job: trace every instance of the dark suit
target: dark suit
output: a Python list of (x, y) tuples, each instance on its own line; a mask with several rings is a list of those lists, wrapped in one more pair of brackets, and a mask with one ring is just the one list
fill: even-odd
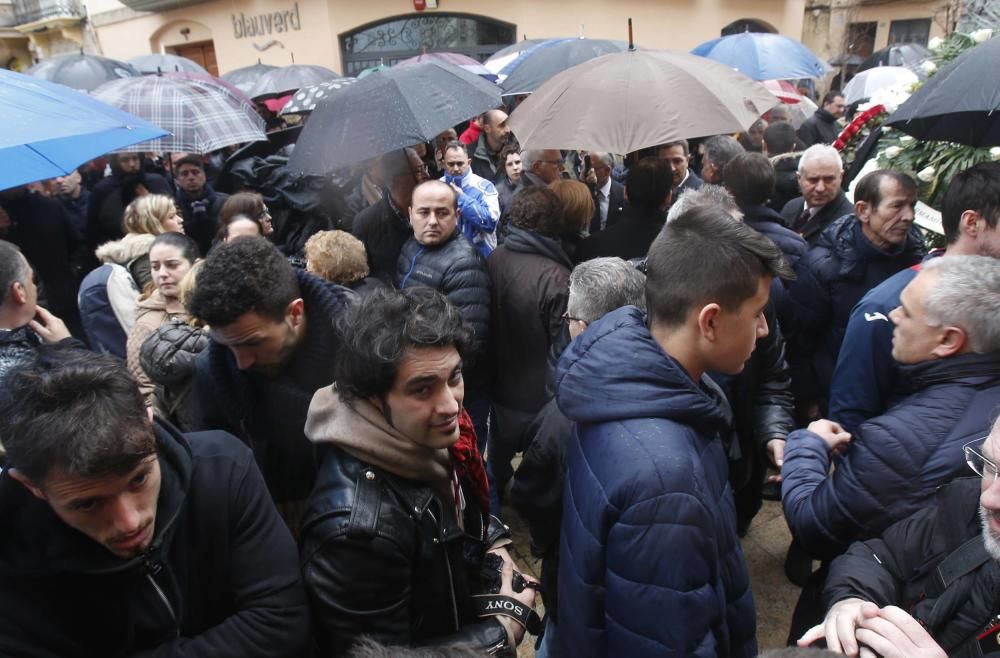
[(822, 231), (835, 220), (843, 216), (854, 212), (854, 206), (840, 190), (834, 200), (816, 211), (804, 224), (800, 224), (800, 219), (805, 207), (804, 197), (799, 196), (786, 203), (781, 212), (782, 217), (787, 227), (798, 233), (809, 243), (810, 247), (814, 247)]
[(590, 236), (581, 242), (575, 254), (576, 263), (599, 257), (618, 257), (624, 260), (645, 257), (651, 244), (662, 228), (665, 220), (665, 214), (659, 210), (651, 212), (630, 206), (625, 211), (622, 218), (618, 223), (595, 235)]
[(671, 203), (675, 202), (680, 195), (685, 191), (690, 189), (695, 190), (700, 189), (705, 183), (699, 176), (689, 169), (686, 177), (682, 183), (677, 187), (672, 189)]
[(626, 203), (625, 196), (625, 189), (623, 185), (612, 180), (608, 195), (608, 205), (606, 217), (603, 222), (600, 213), (600, 204), (598, 190), (593, 191), (593, 197), (595, 208), (593, 217), (590, 226), (590, 233), (593, 234), (613, 225), (617, 223), (621, 218), (625, 208)]

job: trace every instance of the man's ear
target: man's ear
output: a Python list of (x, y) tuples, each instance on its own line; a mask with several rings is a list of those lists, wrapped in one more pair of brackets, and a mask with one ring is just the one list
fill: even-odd
[(698, 313), (698, 326), (701, 336), (705, 339), (711, 342), (715, 342), (718, 338), (718, 318), (721, 311), (721, 306), (717, 303), (711, 303), (704, 306)]
[(860, 220), (864, 223), (868, 222), (871, 209), (871, 204), (866, 201), (857, 201), (855, 204), (855, 208), (856, 214)]
[(960, 215), (959, 228), (960, 232), (965, 234), (974, 239), (979, 236), (980, 230), (978, 224), (979, 220), (984, 218), (976, 210), (966, 210)]
[(23, 474), (16, 469), (12, 468), (8, 470), (11, 477), (13, 478), (26, 488), (37, 498), (47, 501), (47, 499), (42, 489), (36, 485)]
[(937, 346), (930, 352), (935, 358), (947, 358), (961, 354), (968, 344), (968, 337), (966, 333), (962, 328), (951, 326), (941, 328), (942, 335)]
[(288, 304), (286, 308), (286, 317), (293, 328), (297, 328), (301, 325), (305, 318), (304, 311), (304, 300), (301, 298), (297, 298)]
[(20, 282), (16, 281), (11, 284), (10, 291), (16, 304), (22, 305), (27, 302), (27, 294), (26, 287)]

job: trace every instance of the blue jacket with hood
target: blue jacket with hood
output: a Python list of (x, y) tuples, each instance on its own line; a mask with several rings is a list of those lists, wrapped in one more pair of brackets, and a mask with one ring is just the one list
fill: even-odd
[(718, 434), (725, 426), (724, 414), (712, 389), (698, 384), (653, 340), (640, 310), (624, 306), (592, 324), (567, 349), (558, 363), (556, 385), (559, 408), (578, 425), (567, 447), (567, 470), (560, 544), (558, 637), (563, 654), (571, 656), (755, 656), (755, 612), (745, 560), (737, 536), (734, 502), (727, 478), (727, 460)]

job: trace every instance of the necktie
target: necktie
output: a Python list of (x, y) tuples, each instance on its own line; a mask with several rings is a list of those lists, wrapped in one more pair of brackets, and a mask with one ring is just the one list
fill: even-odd
[(809, 205), (805, 205), (802, 212), (798, 218), (797, 218), (795, 226), (793, 227), (793, 231), (800, 232), (812, 215), (808, 206)]
[(601, 203), (604, 197), (602, 190), (597, 190), (594, 195), (594, 201), (595, 209), (590, 228), (590, 234), (593, 234), (602, 230), (603, 220), (602, 222)]

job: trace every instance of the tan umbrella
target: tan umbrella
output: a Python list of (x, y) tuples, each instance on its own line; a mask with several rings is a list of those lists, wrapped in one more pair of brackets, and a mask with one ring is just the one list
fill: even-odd
[(605, 55), (575, 66), (549, 79), (511, 114), (508, 124), (524, 149), (583, 149), (623, 154), (675, 140), (744, 131), (769, 109), (781, 102), (760, 84), (722, 64), (683, 52), (643, 50)]

